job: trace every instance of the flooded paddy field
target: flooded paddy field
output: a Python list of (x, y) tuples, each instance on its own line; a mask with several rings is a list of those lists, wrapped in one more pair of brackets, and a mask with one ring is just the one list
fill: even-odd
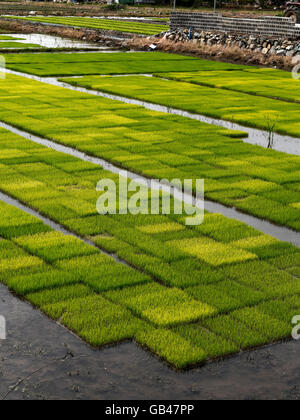
[[(90, 53), (5, 54), (6, 68), (2, 72), (0, 91), (6, 102), (0, 106), (0, 204), (2, 217), (0, 223), (0, 269), (1, 293), (0, 314), (7, 318), (8, 338), (0, 342), (0, 351), (7, 354), (1, 366), (2, 376), (0, 395), (5, 399), (99, 398), (236, 399), (290, 399), (299, 397), (297, 342), (291, 340), (292, 319), (300, 313), (300, 179), (299, 82), (286, 73), (163, 53), (122, 53), (106, 54), (102, 51)], [(196, 190), (192, 187), (184, 197), (180, 195), (180, 183), (188, 179), (205, 181), (205, 210), (203, 223), (186, 224), (186, 216), (172, 211), (180, 202), (202, 208), (195, 200)], [(153, 214), (147, 198), (159, 187), (151, 179), (162, 180), (167, 188), (175, 178), (169, 213), (161, 212), (161, 196), (156, 196), (159, 211)], [(105, 192), (98, 186), (101, 179), (115, 185), (118, 205), (114, 213), (101, 214), (97, 204)], [(54, 37), (4, 35), (51, 48), (69, 48)], [(147, 211), (124, 212), (133, 206), (133, 194), (142, 184), (144, 189), (138, 203), (145, 202)], [(124, 199), (119, 186), (129, 184), (134, 179), (135, 187)], [(20, 373), (14, 372), (14, 360), (21, 366)], [(232, 85), (236, 75), (243, 83)], [(257, 81), (253, 88), (253, 73)]]

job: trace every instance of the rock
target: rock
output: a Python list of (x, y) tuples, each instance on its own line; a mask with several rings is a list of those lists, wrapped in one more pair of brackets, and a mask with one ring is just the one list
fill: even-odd
[(263, 53), (264, 55), (293, 56), (300, 54), (300, 40), (297, 40), (285, 38), (277, 38), (271, 39), (265, 36), (235, 34), (231, 33), (222, 33), (207, 31), (198, 31), (190, 30), (190, 28), (186, 28), (184, 29), (170, 30), (157, 35), (158, 38), (163, 39), (167, 39), (176, 42), (190, 42), (201, 45), (214, 46), (214, 45), (231, 47), (235, 46), (244, 49)]

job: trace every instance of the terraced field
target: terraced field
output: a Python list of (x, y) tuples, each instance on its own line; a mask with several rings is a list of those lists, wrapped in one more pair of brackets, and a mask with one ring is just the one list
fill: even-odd
[[(16, 16), (12, 19), (24, 20), (33, 22), (50, 23), (50, 24), (63, 25), (75, 27), (81, 27), (105, 30), (115, 31), (129, 33), (133, 33), (143, 35), (155, 35), (163, 31), (167, 31), (168, 27), (167, 25), (151, 23), (136, 22), (132, 22), (121, 20), (75, 17), (20, 17)], [(11, 16), (7, 16), (4, 18), (12, 18)]]
[[(69, 235), (48, 227), (39, 219), (0, 201), (0, 238), (0, 280), (16, 293), (71, 330), (94, 347), (134, 340), (177, 368), (185, 368), (251, 348), (289, 338), (292, 329), (291, 320), (300, 311), (300, 253), (298, 247), (280, 241), (236, 220), (206, 212), (203, 225), (186, 227), (184, 215), (147, 214), (129, 215), (117, 214), (99, 215), (95, 206), (101, 193), (95, 189), (98, 181), (105, 178), (114, 181), (119, 187), (119, 177), (98, 165), (53, 150), (0, 128), (0, 190), (67, 229)], [(186, 118), (147, 110), (142, 107), (43, 83), (20, 76), (8, 74), (0, 89), (3, 102), (0, 106), (0, 121), (111, 162), (150, 178), (185, 179), (205, 178), (206, 197), (272, 222), (300, 230), (300, 192), (299, 157), (245, 144), (242, 139), (245, 134), (202, 123)], [(65, 81), (99, 89), (159, 102), (166, 100), (182, 109), (190, 106), (208, 106), (215, 113), (224, 111), (208, 92), (225, 93), (222, 104), (233, 116), (243, 112), (249, 125), (255, 111), (254, 99), (257, 114), (290, 109), (292, 131), (296, 129), (298, 104), (268, 98), (262, 87), (257, 97), (240, 92), (248, 98), (247, 106), (227, 90), (197, 86), (191, 82), (168, 81), (141, 76), (116, 78), (95, 76)], [(213, 71), (213, 66), (224, 73), (247, 72), (230, 65), (165, 54), (76, 54), (6, 55), (8, 67), (28, 73), (84, 74), (123, 73), (130, 67), (132, 71), (142, 73), (169, 72), (178, 67), (191, 73), (206, 67), (206, 72)], [(184, 100), (183, 85), (187, 90)]]

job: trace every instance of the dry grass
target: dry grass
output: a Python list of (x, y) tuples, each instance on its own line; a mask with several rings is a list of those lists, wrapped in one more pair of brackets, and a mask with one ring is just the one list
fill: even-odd
[(293, 68), (292, 59), (291, 57), (287, 57), (272, 55), (267, 56), (261, 53), (257, 53), (234, 46), (234, 47), (218, 45), (209, 46), (191, 42), (175, 42), (163, 39), (159, 41), (157, 38), (143, 38), (135, 37), (127, 42), (127, 46), (133, 48), (147, 50), (151, 44), (157, 45), (158, 50), (172, 53), (185, 54), (206, 58), (235, 63), (273, 67), (289, 71)]

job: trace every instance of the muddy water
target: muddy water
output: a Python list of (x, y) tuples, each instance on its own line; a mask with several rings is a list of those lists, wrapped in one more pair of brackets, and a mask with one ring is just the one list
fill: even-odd
[[(182, 191), (172, 186), (171, 192), (168, 184), (162, 186), (160, 183), (153, 181), (129, 171), (127, 171), (108, 162), (103, 159), (91, 156), (77, 150), (34, 135), (2, 122), (0, 122), (0, 127), (8, 130), (29, 140), (57, 151), (63, 153), (73, 156), (84, 161), (90, 162), (99, 166), (110, 172), (133, 180), (139, 184), (144, 185), (155, 190), (161, 190), (172, 194), (175, 199), (197, 206), (199, 208), (203, 208), (203, 202), (200, 200), (197, 201), (193, 195), (188, 193), (182, 194)], [(242, 213), (235, 209), (227, 207), (221, 204), (205, 200), (205, 209), (212, 213), (219, 213), (225, 216), (245, 223), (257, 229), (282, 241), (288, 242), (296, 246), (300, 246), (300, 233), (283, 227), (277, 226), (267, 221)]]
[(48, 48), (78, 48), (78, 49), (82, 48), (86, 49), (90, 48), (93, 49), (97, 48), (105, 50), (109, 47), (100, 47), (99, 44), (87, 43), (80, 41), (71, 40), (64, 38), (54, 36), (39, 34), (7, 34), (10, 36), (17, 38), (22, 38), (22, 41), (18, 41), (27, 44), (37, 44), (43, 47)]

